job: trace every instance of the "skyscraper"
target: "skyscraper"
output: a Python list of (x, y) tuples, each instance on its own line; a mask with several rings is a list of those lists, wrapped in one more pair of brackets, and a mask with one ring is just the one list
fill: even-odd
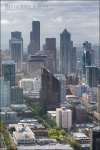
[(28, 72), (30, 77), (35, 77), (40, 76), (41, 72), (41, 66), (44, 66), (46, 69), (47, 65), (47, 55), (41, 55), (37, 54), (39, 55), (33, 55), (29, 56), (27, 61), (28, 63)]
[(83, 43), (83, 49), (87, 50), (85, 51), (90, 51), (91, 49), (91, 43), (88, 43), (88, 41), (85, 41), (85, 43)]
[(98, 85), (97, 94), (97, 101), (98, 105), (97, 107), (97, 111), (100, 115), (100, 85)]
[(76, 51), (76, 47), (73, 47), (72, 45), (71, 50), (71, 73), (76, 73), (76, 64), (77, 60)]
[(100, 126), (99, 126), (97, 127), (96, 127), (90, 130), (90, 150), (99, 150), (100, 148)]
[(95, 65), (95, 50), (91, 50), (91, 65)]
[(46, 38), (46, 50), (52, 50), (56, 51), (56, 38)]
[(41, 93), (40, 91), (41, 95), (40, 93), (41, 104), (44, 108), (44, 110), (56, 110), (57, 106), (59, 109), (60, 105), (60, 81), (56, 78), (47, 70), (43, 67), (41, 67)]
[(65, 27), (65, 29), (60, 35), (60, 54), (61, 68), (61, 73), (64, 74), (70, 74), (71, 70), (71, 66), (70, 68), (71, 64), (71, 35), (66, 29)]
[(83, 54), (82, 58), (83, 64), (83, 76), (85, 76), (86, 72), (86, 66), (91, 66), (91, 43), (87, 43), (89, 42), (87, 40), (84, 44), (83, 42)]
[(90, 86), (91, 87), (97, 87), (99, 83), (99, 68), (96, 66), (86, 66), (86, 84)]
[(47, 59), (48, 63), (47, 67), (53, 75), (56, 71), (56, 38), (46, 38), (46, 42), (45, 45), (46, 45), (45, 49), (46, 47), (45, 52), (47, 55)]
[(14, 61), (9, 60), (7, 61), (3, 61), (2, 64), (2, 76), (3, 76), (5, 81), (10, 81), (10, 86), (15, 86), (15, 65)]
[(0, 77), (0, 107), (3, 111), (10, 110), (10, 81), (6, 81), (5, 82), (4, 77)]
[(62, 74), (54, 74), (54, 75), (60, 82), (60, 103), (63, 103), (66, 99), (66, 79), (64, 75)]
[(11, 60), (14, 60), (17, 65), (17, 71), (21, 71), (22, 67), (23, 55), (23, 40), (21, 36), (21, 32), (15, 31), (16, 32), (11, 32), (11, 40), (9, 40), (9, 48), (11, 51)]
[(16, 87), (11, 87), (10, 90), (11, 105), (12, 104), (23, 104), (23, 89), (19, 87), (15, 86)]
[(32, 24), (32, 31), (30, 33), (30, 44), (32, 40), (33, 41), (34, 41), (37, 46), (36, 48), (36, 52), (40, 51), (40, 22), (38, 21), (33, 21)]

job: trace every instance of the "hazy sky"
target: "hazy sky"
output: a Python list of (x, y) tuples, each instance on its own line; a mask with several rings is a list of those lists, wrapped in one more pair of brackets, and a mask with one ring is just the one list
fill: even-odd
[(66, 28), (71, 34), (71, 38), (74, 42), (74, 46), (78, 46), (81, 45), (82, 47), (82, 43), (87, 40), (93, 44), (91, 45), (99, 44), (99, 1), (70, 1), (41, 1), (35, 2), (37, 1), (22, 1), (18, 0), (20, 1), (1, 1), (1, 49), (8, 48), (9, 46), (9, 40), (11, 36), (11, 32), (16, 31), (21, 31), (24, 42), (24, 48), (27, 48), (27, 46), (30, 40), (30, 32), (32, 29), (32, 20), (36, 20), (40, 21), (41, 47), (45, 42), (45, 38), (49, 38), (55, 37), (57, 42), (57, 47), (59, 47), (60, 39), (60, 33)]

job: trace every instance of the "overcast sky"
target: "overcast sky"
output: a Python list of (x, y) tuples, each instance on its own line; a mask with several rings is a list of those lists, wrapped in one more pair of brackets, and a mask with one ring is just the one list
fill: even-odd
[(91, 45), (99, 45), (99, 1), (65, 1), (61, 2), (57, 1), (37, 1), (39, 2), (31, 1), (22, 1), (18, 0), (20, 1), (2, 1), (1, 4), (1, 49), (8, 48), (9, 48), (9, 40), (11, 36), (11, 32), (16, 31), (21, 31), (24, 42), (24, 48), (27, 48), (27, 46), (30, 40), (30, 32), (32, 29), (32, 20), (36, 20), (40, 21), (41, 47), (45, 42), (45, 38), (52, 38), (52, 37), (56, 38), (57, 43), (57, 47), (59, 47), (60, 39), (60, 33), (66, 28), (71, 34), (71, 38), (74, 42), (74, 46), (78, 46), (81, 45), (82, 47), (82, 43), (87, 40), (93, 44)]

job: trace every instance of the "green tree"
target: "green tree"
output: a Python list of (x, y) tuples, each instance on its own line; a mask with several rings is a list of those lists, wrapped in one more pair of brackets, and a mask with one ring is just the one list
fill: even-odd
[(60, 135), (61, 135), (65, 136), (66, 134), (67, 133), (63, 130), (60, 130)]

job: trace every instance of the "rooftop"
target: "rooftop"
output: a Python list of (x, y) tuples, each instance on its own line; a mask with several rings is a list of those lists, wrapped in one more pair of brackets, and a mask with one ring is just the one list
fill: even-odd
[(73, 132), (73, 136), (76, 138), (87, 138), (87, 136), (83, 133), (79, 132), (75, 132), (74, 134)]
[(12, 65), (10, 64), (15, 64), (15, 62), (11, 60), (5, 60), (7, 61), (3, 61), (2, 64), (7, 64)]
[(20, 107), (18, 108), (22, 107), (26, 107), (24, 108), (28, 107), (24, 104), (12, 104), (11, 107)]
[(56, 149), (63, 150), (61, 149), (68, 150), (73, 150), (72, 146), (71, 148), (70, 145), (65, 144), (67, 145), (61, 144), (49, 144), (51, 145), (47, 144), (49, 145), (43, 145), (39, 146), (41, 145), (31, 146), (19, 146), (18, 145), (17, 150), (34, 150), (32, 149), (39, 150), (44, 150), (51, 149), (49, 150), (53, 149), (51, 150)]

